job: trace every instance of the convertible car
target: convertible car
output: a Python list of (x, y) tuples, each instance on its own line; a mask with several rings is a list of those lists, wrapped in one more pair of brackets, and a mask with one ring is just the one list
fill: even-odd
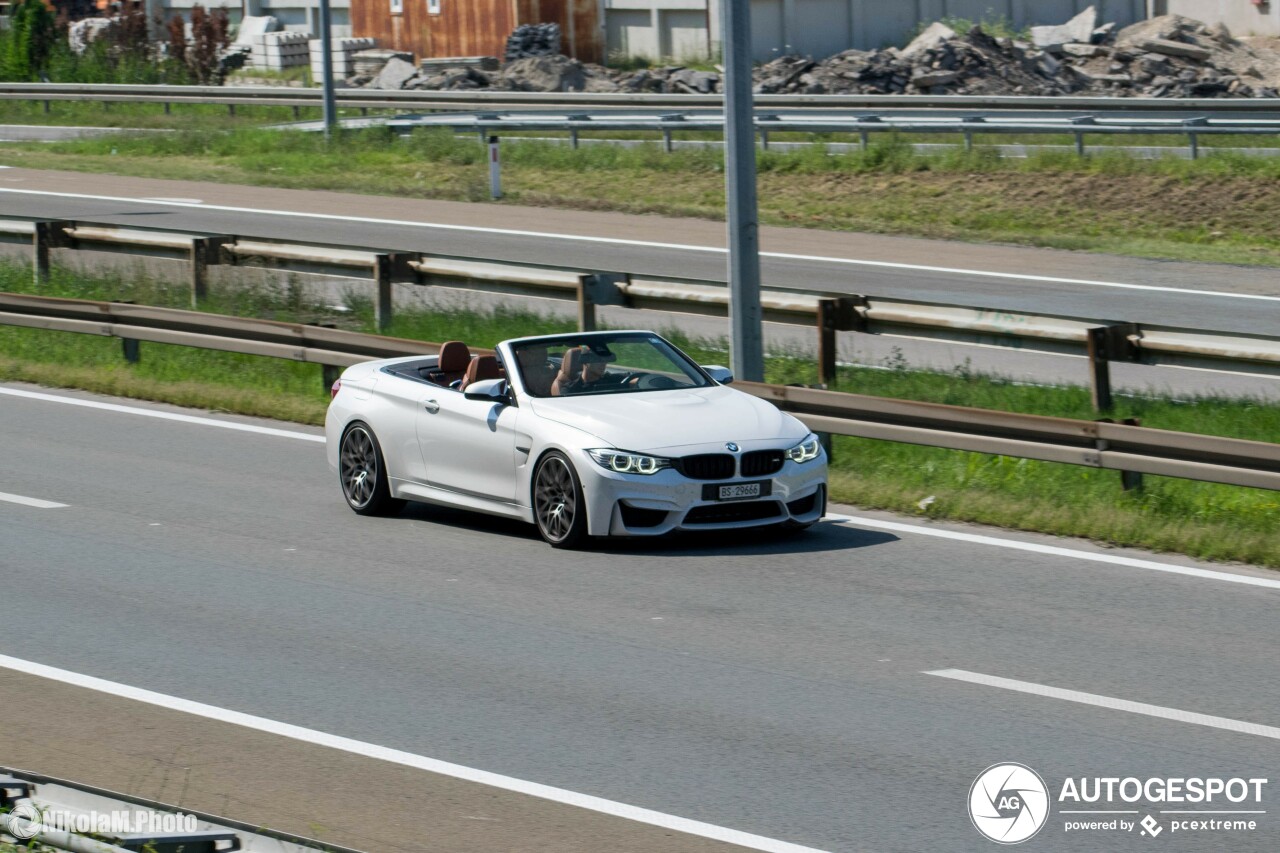
[(768, 526), (799, 530), (817, 521), (825, 513), (827, 462), (821, 443), (801, 422), (767, 402), (729, 387), (733, 377), (724, 367), (702, 367), (659, 335), (644, 330), (520, 338), (500, 343), (494, 355), (472, 354), (464, 342), (446, 342), (438, 356), (393, 358), (353, 365), (335, 382), (326, 420), (327, 455), (349, 507), (365, 515), (397, 512), (409, 499), (531, 521), (552, 547), (579, 547), (590, 537), (660, 535), (676, 530), (705, 530)]

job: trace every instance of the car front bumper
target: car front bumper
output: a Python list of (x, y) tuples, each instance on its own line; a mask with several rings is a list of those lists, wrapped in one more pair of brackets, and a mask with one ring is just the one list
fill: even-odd
[[(806, 463), (785, 462), (781, 470), (771, 476), (734, 478), (718, 480), (694, 480), (668, 468), (650, 476), (613, 473), (600, 466), (584, 453), (577, 466), (588, 508), (589, 534), (597, 536), (656, 536), (679, 530), (716, 530), (758, 527), (790, 522), (805, 524), (821, 519), (826, 505), (827, 466), (825, 455)], [(735, 500), (718, 500), (719, 487), (758, 482), (768, 494)]]

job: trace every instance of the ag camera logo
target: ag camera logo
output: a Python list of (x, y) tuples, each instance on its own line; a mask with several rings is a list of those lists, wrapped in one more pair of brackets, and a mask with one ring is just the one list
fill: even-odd
[(975, 780), (970, 790), (968, 806), (972, 823), (979, 833), (994, 842), (1007, 845), (1018, 844), (1031, 838), (1039, 832), (1046, 822), (1049, 814), (1049, 793), (1043, 780), (1032, 768), (1016, 763), (1000, 763), (987, 768)]

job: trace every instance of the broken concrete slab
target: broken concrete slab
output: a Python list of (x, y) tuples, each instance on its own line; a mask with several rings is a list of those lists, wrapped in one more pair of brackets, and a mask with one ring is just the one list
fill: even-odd
[(418, 74), (418, 69), (413, 63), (402, 58), (393, 56), (386, 63), (370, 85), (371, 88), (390, 90), (398, 90), (406, 87)]
[(898, 54), (903, 58), (910, 58), (926, 51), (939, 47), (947, 41), (956, 37), (957, 32), (942, 22), (935, 22), (928, 27)]
[(1212, 50), (1184, 42), (1161, 39), (1147, 39), (1137, 44), (1140, 48), (1146, 51), (1170, 56), (1181, 57), (1203, 62), (1209, 59), (1212, 55)]
[(911, 84), (920, 89), (924, 89), (936, 86), (944, 86), (955, 82), (961, 77), (956, 71), (938, 70), (930, 70), (928, 71), (921, 71), (913, 75), (910, 80)]
[(1079, 58), (1089, 58), (1106, 53), (1106, 48), (1099, 45), (1089, 44), (1068, 43), (1061, 46), (1061, 51), (1068, 55)]
[(1069, 43), (1088, 43), (1092, 41), (1094, 31), (1097, 26), (1097, 12), (1095, 6), (1091, 6), (1064, 24), (1053, 26), (1039, 26), (1030, 28), (1034, 46), (1044, 49), (1055, 49)]

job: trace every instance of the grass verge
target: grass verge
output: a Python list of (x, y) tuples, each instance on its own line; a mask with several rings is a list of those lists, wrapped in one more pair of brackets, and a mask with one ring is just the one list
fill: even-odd
[[(865, 507), (1093, 539), (1100, 542), (1280, 568), (1280, 496), (1275, 492), (1148, 476), (1143, 491), (1124, 492), (1118, 472), (837, 436), (831, 476), (832, 499)], [(138, 364), (125, 364), (118, 340), (0, 326), (0, 381), (21, 381), (312, 424), (322, 424), (328, 398), (316, 365), (147, 343)], [(842, 367), (840, 388), (868, 394), (1085, 419), (1092, 418), (1086, 389), (1025, 386), (961, 370), (945, 375), (910, 371), (892, 361), (879, 369)], [(1247, 400), (1201, 399), (1184, 401), (1120, 397), (1116, 417), (1141, 417), (1146, 426), (1275, 442), (1280, 440), (1280, 406)], [(426, 340), (461, 339), (486, 348), (508, 337), (569, 330), (572, 321), (521, 311), (400, 310), (388, 334)], [(349, 312), (335, 312), (293, 282), (277, 286), (254, 284), (220, 286), (205, 308), (216, 312), (297, 321), (328, 321), (371, 332), (374, 318), (368, 300), (348, 294)], [(85, 275), (59, 272), (44, 294), (186, 307), (186, 286), (154, 280), (140, 274)], [(804, 353), (775, 353), (766, 361), (769, 382), (813, 382), (817, 368)], [(678, 333), (665, 332), (702, 363), (724, 363), (723, 342), (688, 339)], [(0, 264), (0, 290), (32, 291), (29, 268), (16, 264)]]
[[(917, 157), (903, 140), (884, 138), (865, 150), (830, 156), (822, 146), (796, 152), (762, 152), (759, 158), (760, 220), (773, 225), (1011, 243), (1193, 261), (1280, 265), (1280, 234), (1270, 225), (1280, 217), (1280, 160), (1219, 152), (1198, 160), (1140, 160), (1119, 152), (1077, 157), (1073, 153), (1043, 152), (1023, 160), (1002, 159), (988, 148)], [(16, 166), (471, 201), (488, 201), (486, 149), (476, 141), (437, 129), (400, 139), (381, 129), (344, 133), (329, 146), (320, 135), (242, 128), (226, 133), (195, 132), (88, 139), (53, 144), (15, 143), (0, 145), (0, 163)], [(712, 218), (723, 217), (723, 156), (715, 149), (684, 149), (665, 154), (656, 143), (637, 147), (585, 146), (581, 149), (527, 140), (504, 150), (504, 203)]]

